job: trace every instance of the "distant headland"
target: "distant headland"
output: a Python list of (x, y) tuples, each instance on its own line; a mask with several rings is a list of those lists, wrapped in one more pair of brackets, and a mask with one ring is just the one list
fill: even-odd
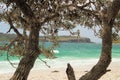
[[(70, 36), (61, 36), (56, 39), (60, 42), (74, 42), (87, 43), (92, 43), (90, 39), (91, 38), (84, 37)], [(10, 41), (16, 37), (16, 35), (14, 34), (12, 34), (0, 33), (0, 41)], [(44, 38), (44, 36), (41, 36), (40, 39), (40, 41), (44, 41), (49, 42), (50, 40)]]
[[(60, 42), (73, 42), (86, 43), (92, 43), (90, 39), (91, 38), (83, 37), (71, 36), (59, 36), (58, 38), (57, 36), (57, 41)], [(42, 37), (39, 38), (41, 39), (39, 40), (48, 42), (51, 41)]]

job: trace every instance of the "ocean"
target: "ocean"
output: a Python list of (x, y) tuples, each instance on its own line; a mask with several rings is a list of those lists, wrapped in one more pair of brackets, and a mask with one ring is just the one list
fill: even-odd
[[(68, 63), (72, 63), (76, 64), (74, 63), (75, 61), (77, 66), (77, 63), (81, 63), (82, 65), (90, 63), (88, 64), (90, 64), (94, 62), (97, 62), (99, 58), (101, 51), (102, 44), (101, 46), (101, 44), (93, 43), (73, 43), (63, 42), (58, 44), (60, 45), (56, 48), (53, 50), (56, 52), (55, 55), (57, 58), (53, 59), (47, 59), (42, 55), (38, 56), (43, 60), (46, 61), (48, 65), (50, 65), (52, 67), (59, 67), (63, 65), (66, 65)], [(7, 60), (7, 53), (8, 52), (5, 51), (1, 52), (0, 57), (0, 73), (5, 73), (5, 72), (7, 68), (7, 72), (11, 72), (15, 70), (15, 69), (11, 67), (11, 66)], [(119, 59), (120, 57), (120, 44), (113, 44), (112, 53), (112, 57), (115, 59)], [(45, 64), (40, 60), (38, 58), (35, 65), (35, 69), (46, 69), (46, 68)], [(20, 59), (21, 58), (19, 58), (15, 56), (10, 56), (9, 54), (9, 58), (13, 64), (14, 62), (16, 67), (17, 66), (16, 63), (18, 64)], [(50, 43), (47, 43), (45, 44), (47, 48), (49, 46), (52, 44)]]
[[(85, 59), (94, 58), (96, 59), (97, 57), (98, 59), (101, 53), (101, 49), (102, 45), (101, 44), (93, 43), (74, 43), (62, 42), (64, 43), (59, 43), (58, 47), (54, 49), (56, 50), (53, 51), (57, 52), (55, 54), (56, 57), (60, 58), (64, 58), (64, 57), (69, 58), (76, 59), (74, 58), (79, 59)], [(113, 58), (120, 58), (120, 44), (113, 44), (112, 53)], [(6, 51), (2, 51), (0, 57), (0, 61), (4, 61), (7, 60), (7, 53)], [(18, 60), (19, 58), (15, 56), (11, 56), (9, 55), (10, 60)], [(45, 44), (46, 46), (47, 47), (51, 46), (51, 43), (47, 43)], [(39, 56), (42, 58), (44, 58), (44, 56), (42, 55)]]

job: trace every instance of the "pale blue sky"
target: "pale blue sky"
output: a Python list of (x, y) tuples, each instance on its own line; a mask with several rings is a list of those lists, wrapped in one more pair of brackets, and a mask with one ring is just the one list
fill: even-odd
[[(77, 25), (77, 29), (76, 27), (73, 31), (75, 31), (79, 29), (80, 30), (80, 34), (82, 37), (86, 37), (90, 38), (92, 42), (101, 43), (101, 39), (95, 36), (94, 37), (94, 32), (90, 29), (85, 28), (78, 26)], [(9, 25), (7, 23), (3, 22), (1, 22), (0, 25), (0, 32), (5, 33), (9, 30)], [(60, 35), (69, 35), (69, 32), (63, 31), (59, 32)], [(13, 31), (9, 32), (12, 33), (13, 33)]]
[[(86, 37), (90, 38), (92, 42), (101, 43), (101, 39), (94, 35), (94, 31), (90, 29), (78, 26), (72, 31), (74, 32), (78, 30), (79, 28), (81, 37)], [(71, 33), (67, 32), (63, 32), (65, 31), (61, 32), (63, 31), (59, 32), (59, 34), (66, 35), (66, 34), (69, 35)]]

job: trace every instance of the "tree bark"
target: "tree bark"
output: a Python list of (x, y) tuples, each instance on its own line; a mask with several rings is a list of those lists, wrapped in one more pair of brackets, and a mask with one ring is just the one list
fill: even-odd
[(109, 65), (111, 61), (111, 55), (112, 41), (112, 36), (111, 38), (112, 32), (112, 27), (108, 24), (106, 19), (104, 19), (103, 24), (103, 28), (102, 43), (102, 53), (100, 58), (97, 64), (92, 68), (90, 72), (87, 73), (78, 80), (97, 80), (108, 71), (106, 70)]
[(112, 4), (112, 6), (110, 6), (107, 10), (107, 12), (102, 19), (102, 23), (103, 27), (102, 25), (103, 30), (101, 31), (103, 31), (102, 34), (102, 50), (100, 58), (98, 62), (91, 70), (92, 71), (90, 71), (81, 77), (79, 80), (97, 80), (108, 71), (107, 68), (109, 65), (111, 61), (111, 56), (112, 42), (112, 28), (114, 21), (115, 18), (119, 11), (120, 7), (120, 0), (114, 0)]
[(76, 80), (75, 75), (73, 69), (69, 63), (68, 62), (66, 71), (68, 79), (69, 80)]
[(39, 45), (39, 29), (38, 31), (36, 27), (32, 27), (31, 32), (30, 30), (29, 40), (28, 38), (29, 42), (28, 40), (28, 46), (26, 50), (25, 54), (22, 59), (21, 59), (19, 64), (14, 74), (10, 80), (27, 80), (27, 78), (29, 74), (29, 73), (33, 66), (35, 61), (39, 55), (40, 53), (38, 45)]
[(14, 74), (10, 80), (27, 80), (27, 78), (29, 74), (30, 71), (34, 65), (35, 61), (39, 55), (40, 53), (38, 45), (39, 45), (39, 32), (40, 28), (39, 21), (38, 23), (33, 12), (29, 6), (25, 1), (26, 0), (13, 0), (13, 3), (16, 3), (17, 7), (19, 7), (23, 13), (29, 20), (30, 21), (29, 23), (31, 24), (29, 38), (26, 44), (28, 45), (26, 47), (26, 45), (24, 54), (25, 54), (22, 59), (21, 59), (19, 64)]

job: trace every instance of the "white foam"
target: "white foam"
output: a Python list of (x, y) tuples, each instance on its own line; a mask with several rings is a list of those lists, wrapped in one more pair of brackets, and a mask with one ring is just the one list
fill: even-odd
[(57, 50), (53, 50), (53, 53), (58, 54), (60, 52)]

